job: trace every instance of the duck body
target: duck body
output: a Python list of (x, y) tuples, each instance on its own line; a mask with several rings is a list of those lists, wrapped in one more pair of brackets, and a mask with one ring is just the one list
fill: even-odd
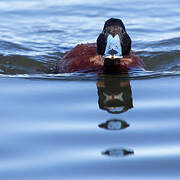
[(131, 51), (129, 55), (124, 56), (120, 59), (105, 59), (100, 55), (97, 54), (97, 47), (96, 43), (87, 43), (89, 44), (84, 44), (78, 45), (71, 50), (66, 53), (63, 57), (58, 63), (58, 73), (71, 73), (75, 72), (84, 73), (94, 72), (101, 73), (105, 72), (109, 70), (110, 71), (128, 71), (133, 68), (140, 69), (138, 68), (145, 69), (145, 66), (142, 60)]
[(98, 72), (102, 71), (104, 63), (104, 59), (99, 55), (96, 52), (96, 44), (94, 43), (90, 43), (88, 44), (84, 44), (78, 45), (71, 50), (66, 53), (63, 57), (58, 63), (58, 72), (61, 73), (66, 73), (79, 72), (83, 73), (94, 72)]
[(78, 45), (64, 55), (62, 59), (58, 63), (58, 73), (70, 73), (75, 72), (86, 73), (90, 72), (105, 73), (115, 73), (124, 71), (128, 71), (133, 68), (145, 68), (143, 61), (139, 57), (135, 55), (131, 49), (131, 40), (129, 36), (126, 31), (125, 27), (123, 23), (120, 19), (111, 18), (105, 22), (104, 27), (102, 31), (98, 37), (96, 43), (90, 43)]

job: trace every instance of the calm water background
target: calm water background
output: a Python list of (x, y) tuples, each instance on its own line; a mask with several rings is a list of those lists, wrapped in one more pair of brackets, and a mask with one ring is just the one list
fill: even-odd
[[(180, 5), (179, 0), (156, 1), (150, 0), (146, 2), (141, 0), (111, 1), (104, 0), (100, 1), (93, 0), (89, 2), (82, 0), (57, 1), (43, 0), (36, 1), (14, 0), (0, 0), (0, 123), (0, 180), (54, 180), (59, 179), (66, 180), (117, 180), (122, 179), (138, 180), (142, 179), (157, 180), (161, 179), (165, 180), (180, 179), (179, 167), (180, 163), (180, 120), (180, 82)], [(147, 67), (147, 72), (131, 72), (129, 77), (115, 77), (99, 76), (92, 74), (54, 74), (57, 61), (61, 60), (64, 53), (79, 43), (94, 42), (101, 31), (105, 20), (111, 17), (122, 18), (133, 43), (133, 49), (144, 61)], [(110, 101), (115, 99), (120, 101)]]

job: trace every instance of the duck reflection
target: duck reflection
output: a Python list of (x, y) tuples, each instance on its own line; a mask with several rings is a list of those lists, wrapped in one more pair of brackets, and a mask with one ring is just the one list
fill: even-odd
[(132, 97), (132, 93), (128, 74), (124, 75), (126, 76), (117, 76), (104, 75), (103, 79), (99, 80), (98, 80), (97, 84), (98, 92), (99, 99), (98, 100), (99, 107), (100, 109), (108, 111), (110, 113), (120, 113), (124, 112), (133, 107)]
[[(113, 75), (107, 74), (105, 75), (97, 81), (98, 96), (98, 100), (99, 108), (108, 112), (111, 113), (115, 114), (122, 113), (128, 110), (133, 107), (132, 93), (129, 78), (128, 73), (124, 74), (117, 74)], [(130, 126), (129, 125), (126, 121), (125, 121), (117, 119), (112, 119), (98, 125), (100, 129), (101, 128), (111, 131), (115, 131), (124, 129)], [(108, 149), (101, 153), (103, 155), (111, 157), (122, 157), (135, 154), (133, 150), (129, 150), (125, 148), (115, 148), (111, 149)]]
[(121, 130), (126, 128), (129, 127), (129, 124), (126, 122), (122, 120), (114, 119), (110, 120), (109, 120), (104, 123), (97, 125), (101, 128), (103, 128), (109, 130)]
[(107, 150), (104, 152), (102, 152), (102, 155), (104, 155), (112, 157), (121, 157), (129, 155), (133, 155), (134, 153), (134, 151), (133, 150), (129, 150), (122, 148), (119, 148), (115, 149), (111, 149)]

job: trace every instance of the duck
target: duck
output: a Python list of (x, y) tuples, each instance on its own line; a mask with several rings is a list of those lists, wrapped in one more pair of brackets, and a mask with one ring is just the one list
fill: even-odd
[(97, 38), (96, 43), (79, 44), (73, 48), (69, 51), (65, 53), (61, 60), (59, 60), (57, 67), (58, 73), (75, 73), (73, 72), (82, 73), (89, 73), (93, 72), (98, 73), (110, 73), (127, 72), (132, 69), (145, 69), (145, 66), (142, 60), (137, 56), (135, 54), (131, 49), (131, 45), (132, 41), (126, 30), (125, 26), (121, 19), (113, 18), (109, 18), (105, 23), (102, 31)]

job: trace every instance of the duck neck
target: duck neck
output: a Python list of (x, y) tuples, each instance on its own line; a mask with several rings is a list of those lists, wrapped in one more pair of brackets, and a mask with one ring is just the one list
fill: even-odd
[(120, 60), (122, 59), (104, 59), (104, 68), (103, 69), (105, 74), (118, 74), (122, 73), (122, 70), (124, 73), (124, 69), (122, 69), (122, 67), (120, 65)]

